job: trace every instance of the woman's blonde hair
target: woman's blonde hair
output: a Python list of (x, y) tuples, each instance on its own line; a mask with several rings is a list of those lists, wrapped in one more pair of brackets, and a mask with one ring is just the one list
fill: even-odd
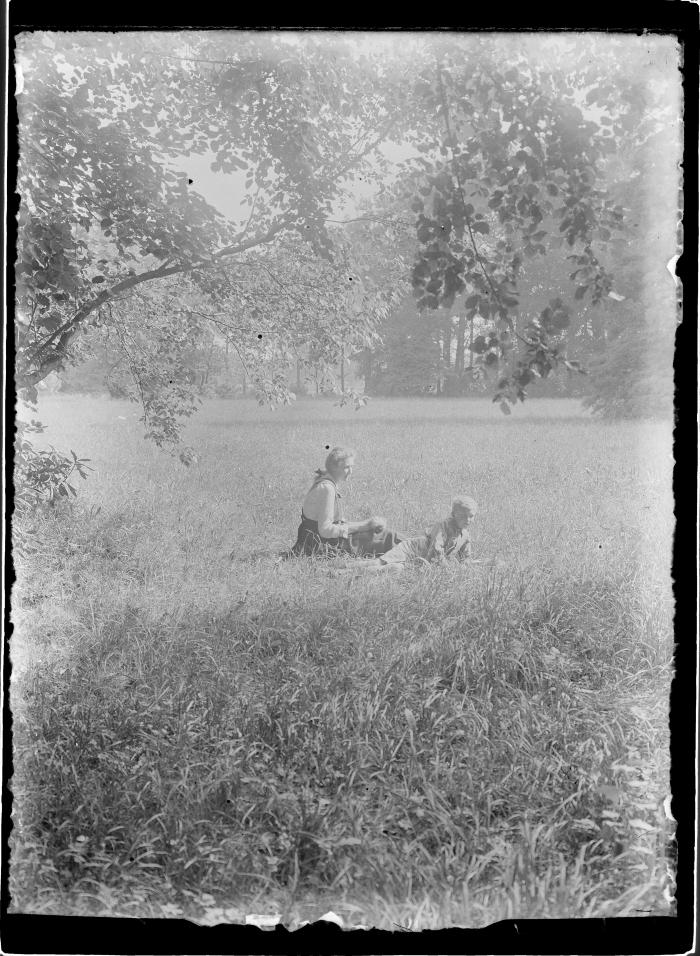
[(352, 449), (340, 446), (336, 446), (330, 451), (325, 460), (324, 469), (318, 469), (316, 474), (320, 475), (336, 469), (338, 465), (347, 461), (355, 457), (355, 453)]

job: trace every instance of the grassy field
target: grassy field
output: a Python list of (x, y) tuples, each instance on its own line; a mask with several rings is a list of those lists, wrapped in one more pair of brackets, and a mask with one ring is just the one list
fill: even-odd
[[(669, 789), (667, 712), (672, 652), (670, 427), (659, 423), (602, 423), (585, 416), (574, 401), (532, 401), (506, 419), (489, 401), (377, 400), (358, 412), (314, 401), (272, 412), (245, 402), (211, 402), (187, 428), (199, 460), (188, 470), (143, 441), (135, 407), (112, 401), (56, 396), (40, 408), (48, 442), (91, 458), (95, 470), (77, 502), (17, 526), (12, 688), (15, 758), (11, 888), (14, 911), (188, 917), (204, 921), (240, 921), (246, 913), (279, 913), (288, 925), (332, 909), (350, 923), (409, 929), (482, 925), (505, 918), (672, 914), (671, 826), (663, 809)], [(329, 444), (352, 445), (358, 454), (346, 501), (352, 518), (381, 512), (396, 529), (412, 533), (447, 513), (451, 493), (466, 492), (481, 505), (472, 533), (475, 556), (502, 558), (503, 568), (424, 568), (393, 578), (335, 579), (322, 560), (301, 559), (277, 565), (267, 556), (294, 541), (301, 499)]]

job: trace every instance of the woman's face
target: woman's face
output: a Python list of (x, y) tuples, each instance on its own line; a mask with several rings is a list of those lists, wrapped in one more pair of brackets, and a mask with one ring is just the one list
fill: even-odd
[(334, 468), (329, 471), (335, 481), (346, 481), (351, 476), (355, 459), (350, 458), (346, 460), (338, 462)]

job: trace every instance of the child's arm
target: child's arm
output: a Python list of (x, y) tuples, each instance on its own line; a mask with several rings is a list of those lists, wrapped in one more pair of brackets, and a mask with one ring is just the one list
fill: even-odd
[(492, 567), (502, 567), (504, 562), (497, 558), (488, 559), (482, 558), (474, 558), (472, 555), (471, 541), (468, 539), (460, 549), (457, 556), (459, 561), (467, 564)]
[(464, 561), (473, 562), (471, 540), (467, 537), (458, 550), (456, 556), (459, 561)]
[(489, 561), (485, 559), (474, 558), (472, 554), (472, 549), (471, 540), (468, 538), (460, 548), (457, 554), (457, 557), (460, 562), (466, 563), (472, 565), (495, 565), (495, 559)]
[(445, 561), (445, 544), (446, 542), (444, 530), (440, 525), (432, 527), (428, 535), (428, 545), (426, 557), (428, 561), (437, 561), (441, 563)]

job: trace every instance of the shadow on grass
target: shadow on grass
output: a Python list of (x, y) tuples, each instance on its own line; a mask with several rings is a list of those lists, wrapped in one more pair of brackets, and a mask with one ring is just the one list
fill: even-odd
[[(574, 592), (568, 584), (527, 594), (512, 577), (493, 574), (476, 582), (460, 572), (409, 574), (401, 581), (328, 582), (316, 561), (279, 570), (260, 567), (263, 583), (276, 581), (257, 608), (173, 609), (154, 621), (132, 608), (117, 616), (114, 606), (89, 639), (77, 642), (62, 674), (47, 666), (24, 676), (16, 732), (15, 892), (19, 900), (76, 895), (100, 906), (105, 894), (144, 893), (157, 881), (164, 899), (174, 902), (210, 894), (216, 901), (261, 893), (293, 901), (300, 894), (336, 894), (399, 900), (470, 886), (460, 904), (467, 920), (511, 902), (515, 916), (620, 914), (633, 888), (642, 900), (658, 903), (661, 829), (653, 807), (665, 780), (646, 769), (659, 754), (664, 731), (617, 702), (635, 686), (641, 702), (658, 691), (658, 669), (639, 667), (633, 597), (599, 583)], [(643, 799), (626, 784), (619, 766), (640, 766)]]

